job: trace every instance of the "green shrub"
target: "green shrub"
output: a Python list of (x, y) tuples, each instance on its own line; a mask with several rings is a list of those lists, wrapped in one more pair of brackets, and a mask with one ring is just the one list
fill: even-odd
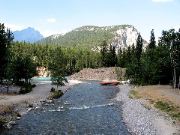
[(36, 85), (34, 84), (32, 84), (32, 88), (36, 87)]
[(172, 117), (176, 119), (180, 120), (180, 112), (179, 112), (172, 114)]
[(55, 92), (55, 88), (53, 86), (50, 91), (51, 92)]
[(52, 99), (57, 99), (63, 95), (63, 92), (60, 90), (52, 92), (51, 96), (49, 97)]
[(166, 102), (159, 101), (155, 103), (155, 107), (163, 111), (167, 112), (174, 111), (175, 110), (174, 106), (171, 105)]
[(4, 116), (0, 116), (0, 129), (4, 128), (4, 123), (5, 125), (7, 121), (5, 117)]
[(19, 94), (25, 94), (31, 92), (34, 85), (28, 84), (23, 85), (20, 89)]
[(12, 114), (13, 112), (13, 107), (12, 106), (0, 105), (0, 116), (3, 115)]
[(169, 105), (171, 104), (166, 102), (160, 101), (159, 101), (155, 103), (155, 107), (165, 112), (171, 116), (173, 118), (177, 120), (180, 120), (180, 112), (178, 108), (178, 107), (171, 105)]
[(137, 99), (141, 98), (138, 93), (137, 91), (133, 90), (131, 90), (129, 94), (129, 98), (133, 99)]

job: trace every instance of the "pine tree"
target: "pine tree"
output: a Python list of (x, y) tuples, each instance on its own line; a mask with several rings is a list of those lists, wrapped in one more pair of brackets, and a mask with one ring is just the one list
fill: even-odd
[(62, 51), (61, 47), (57, 47), (56, 50), (55, 49), (52, 55), (52, 61), (49, 66), (49, 71), (50, 69), (51, 73), (52, 78), (51, 79), (53, 84), (57, 85), (57, 90), (59, 85), (60, 86), (61, 86), (65, 84), (66, 81), (67, 83), (67, 79), (65, 78), (66, 72), (67, 59), (65, 57), (63, 50)]
[(118, 50), (117, 59), (117, 63), (119, 67), (122, 67), (122, 55), (123, 53), (120, 47)]
[(143, 77), (143, 83), (148, 84), (152, 84), (157, 83), (157, 79), (156, 75), (157, 71), (156, 67), (157, 69), (157, 63), (156, 65), (157, 61), (155, 52), (156, 50), (155, 51), (156, 47), (156, 43), (154, 34), (154, 30), (152, 29), (150, 38), (150, 42), (148, 46), (147, 47), (146, 52), (145, 50), (142, 62), (143, 68), (142, 66), (143, 70), (143, 74), (142, 79)]
[(117, 47), (113, 46), (112, 53), (113, 58), (113, 62), (112, 66), (116, 66), (117, 65), (117, 61), (116, 48)]
[(137, 41), (136, 45), (135, 54), (137, 61), (134, 66), (133, 66), (135, 70), (134, 81), (135, 83), (142, 84), (142, 73), (141, 58), (142, 54), (143, 40), (140, 34), (138, 34)]
[(107, 66), (107, 61), (108, 55), (107, 57), (108, 53), (107, 47), (108, 45), (106, 41), (103, 41), (102, 45), (100, 46), (102, 47), (101, 50), (101, 60), (102, 66)]
[(148, 46), (148, 49), (154, 49), (156, 46), (155, 36), (154, 33), (154, 29), (152, 29), (151, 32), (150, 42)]
[(113, 66), (117, 65), (117, 59), (115, 46), (110, 45), (107, 58), (107, 66), (110, 67), (115, 67)]
[(11, 63), (11, 71), (13, 71), (12, 74), (12, 78), (15, 83), (19, 83), (23, 78), (25, 80), (25, 84), (29, 84), (30, 83), (29, 81), (32, 77), (36, 75), (36, 65), (33, 61), (30, 56), (26, 55), (28, 56), (21, 56), (23, 55), (19, 56), (12, 62), (14, 63)]
[(5, 25), (0, 23), (0, 84), (6, 75), (5, 71), (6, 73), (6, 71), (8, 60), (8, 48), (10, 45), (13, 39), (13, 35), (9, 29), (6, 30), (5, 27)]
[(136, 56), (138, 63), (140, 63), (140, 59), (142, 54), (143, 40), (139, 32), (136, 43)]

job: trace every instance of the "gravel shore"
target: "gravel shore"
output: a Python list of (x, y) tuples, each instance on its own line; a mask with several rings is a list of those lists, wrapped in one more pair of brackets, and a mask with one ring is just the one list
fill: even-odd
[[(9, 106), (9, 107), (13, 109), (13, 111), (7, 115), (2, 116), (7, 119), (6, 122), (8, 122), (4, 124), (4, 127), (9, 129), (17, 122), (15, 122), (18, 118), (19, 120), (21, 116), (27, 113), (31, 110), (37, 108), (43, 104), (43, 103), (52, 102), (53, 102), (53, 100), (49, 100), (48, 97), (50, 94), (50, 89), (53, 87), (57, 87), (50, 84), (52, 83), (46, 83), (44, 84), (37, 84), (35, 88), (29, 93), (22, 95), (8, 95), (6, 94), (0, 95), (0, 106), (4, 108)], [(81, 83), (83, 82), (76, 80), (68, 80), (68, 82), (65, 86), (59, 87), (63, 92), (64, 93), (70, 88), (74, 85)], [(5, 114), (7, 113), (3, 112), (1, 113), (5, 113)], [(1, 131), (0, 133), (1, 135)]]
[(143, 106), (143, 103), (144, 101), (140, 99), (130, 99), (128, 95), (129, 91), (130, 93), (131, 87), (128, 85), (120, 85), (119, 87), (120, 91), (117, 95), (116, 100), (118, 101), (122, 101), (123, 103), (122, 110), (123, 108), (123, 118), (125, 123), (126, 123), (129, 130), (132, 134), (139, 135), (180, 135), (180, 133), (178, 130), (177, 132), (177, 127), (176, 127), (172, 124), (172, 120), (168, 117), (166, 117), (156, 110), (157, 109), (151, 108), (147, 108)]
[[(16, 111), (20, 113), (21, 115), (26, 114), (29, 109), (29, 106), (33, 106), (34, 108), (40, 106), (42, 102), (46, 102), (46, 101), (50, 102), (47, 99), (50, 94), (50, 89), (53, 87), (57, 87), (50, 84), (52, 83), (47, 83), (45, 84), (37, 84), (37, 86), (29, 93), (22, 95), (0, 95), (0, 105), (9, 106), (14, 106)], [(68, 80), (68, 82), (65, 86), (59, 87), (63, 92), (64, 93), (71, 87), (74, 85), (81, 83), (83, 82), (76, 80)]]

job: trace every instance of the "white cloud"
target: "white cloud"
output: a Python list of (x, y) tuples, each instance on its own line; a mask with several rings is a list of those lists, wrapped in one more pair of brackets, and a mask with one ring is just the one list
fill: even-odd
[(154, 2), (173, 2), (175, 0), (151, 0)]
[(54, 18), (48, 18), (47, 21), (49, 23), (55, 23), (57, 20)]
[(46, 37), (50, 36), (54, 34), (60, 34), (60, 32), (59, 31), (47, 30), (44, 30), (40, 31), (43, 36)]
[(180, 24), (179, 26), (175, 26), (175, 29), (178, 30), (180, 29)]
[(41, 29), (43, 30), (39, 30), (44, 37), (47, 37), (55, 34), (59, 34), (63, 35), (70, 31), (71, 30), (65, 30), (67, 29), (63, 30), (47, 30)]
[(47, 37), (55, 33), (52, 31), (41, 31), (41, 34), (45, 37)]

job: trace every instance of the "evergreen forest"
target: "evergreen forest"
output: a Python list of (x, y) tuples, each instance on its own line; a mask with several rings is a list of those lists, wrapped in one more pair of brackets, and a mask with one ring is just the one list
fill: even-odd
[(120, 49), (118, 50), (106, 40), (97, 44), (102, 48), (98, 51), (95, 51), (89, 48), (76, 46), (76, 42), (72, 43), (72, 45), (65, 46), (59, 46), (58, 44), (36, 43), (33, 44), (24, 42), (13, 42), (13, 33), (8, 29), (7, 29), (3, 23), (0, 23), (0, 83), (3, 84), (15, 83), (17, 84), (24, 80), (24, 82), (28, 84), (31, 78), (36, 75), (36, 67), (46, 67), (52, 74), (52, 76), (67, 76), (79, 71), (84, 68), (114, 67), (121, 67), (126, 68), (126, 75), (127, 79), (130, 79), (132, 83), (140, 85), (157, 84), (171, 84), (174, 88), (180, 86), (180, 29), (177, 31), (173, 29), (166, 31), (162, 31), (161, 37), (159, 37), (158, 42), (155, 38), (154, 30), (152, 30), (148, 46), (144, 47), (143, 40), (139, 32), (139, 34), (135, 45), (130, 45), (125, 49)]

